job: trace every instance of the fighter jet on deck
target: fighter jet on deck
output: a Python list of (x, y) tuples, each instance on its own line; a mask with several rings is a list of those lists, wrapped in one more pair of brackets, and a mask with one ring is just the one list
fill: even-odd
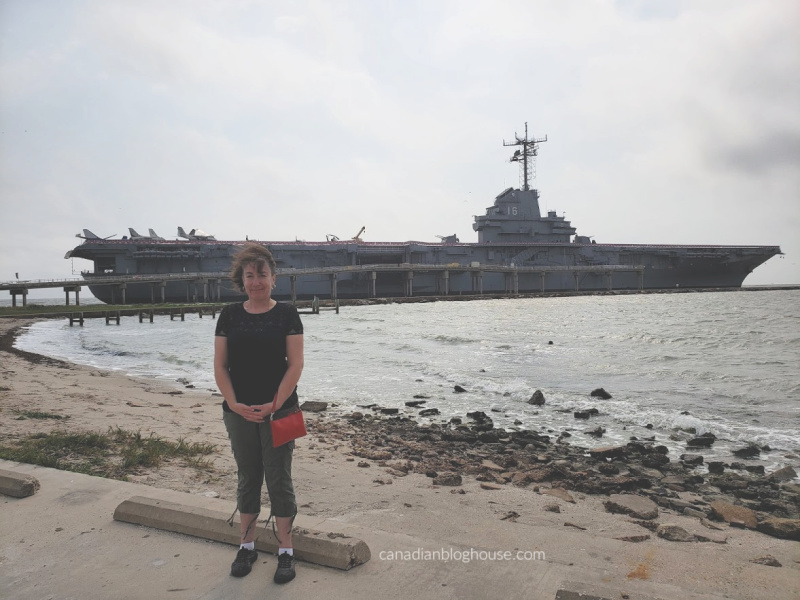
[(214, 236), (206, 233), (201, 230), (197, 229), (193, 229), (187, 234), (182, 227), (178, 227), (178, 231), (177, 236), (189, 240), (215, 240)]
[(76, 234), (76, 237), (86, 240), (107, 240), (111, 238), (117, 234), (113, 234), (104, 238), (99, 237), (88, 229), (83, 229), (83, 235), (79, 234), (81, 233)]
[(135, 240), (140, 239), (161, 240), (165, 239), (156, 234), (153, 229), (149, 229), (149, 235), (142, 235), (132, 228), (129, 228), (130, 238)]

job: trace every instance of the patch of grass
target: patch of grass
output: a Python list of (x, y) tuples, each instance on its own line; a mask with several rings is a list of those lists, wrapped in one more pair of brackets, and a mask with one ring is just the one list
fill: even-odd
[(190, 467), (202, 470), (212, 470), (213, 466), (206, 456), (216, 450), (216, 445), (205, 443), (188, 443), (183, 439), (173, 442), (151, 434), (145, 437), (139, 432), (131, 432), (118, 428), (109, 428), (108, 433), (71, 433), (55, 431), (48, 434), (33, 434), (12, 445), (0, 444), (0, 458), (20, 462), (115, 479), (126, 480), (129, 474), (139, 473), (143, 469), (159, 467), (164, 460), (177, 459)]
[(51, 419), (60, 420), (68, 417), (61, 415), (54, 414), (41, 411), (32, 411), (25, 410), (21, 411), (15, 411), (19, 416), (16, 420), (22, 420), (26, 418), (33, 419)]

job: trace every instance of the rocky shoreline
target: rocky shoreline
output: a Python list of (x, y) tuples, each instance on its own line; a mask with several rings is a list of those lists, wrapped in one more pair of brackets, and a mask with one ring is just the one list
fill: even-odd
[[(574, 503), (576, 493), (609, 496), (605, 510), (631, 515), (637, 523), (666, 539), (676, 541), (710, 541), (679, 528), (659, 523), (660, 508), (697, 518), (704, 527), (717, 531), (721, 525), (751, 529), (778, 538), (800, 541), (800, 485), (791, 466), (766, 474), (763, 467), (738, 463), (706, 462), (700, 451), (714, 442), (708, 435), (687, 441), (687, 452), (670, 457), (668, 448), (649, 439), (631, 439), (627, 444), (587, 449), (566, 442), (566, 435), (554, 437), (533, 431), (507, 431), (495, 428), (491, 417), (482, 412), (468, 413), (464, 419), (454, 418), (446, 423), (421, 423), (412, 417), (397, 415), (398, 409), (374, 405), (341, 417), (325, 418), (326, 403), (306, 402), (303, 410), (322, 413), (318, 419), (309, 419), (309, 429), (322, 440), (349, 443), (353, 459), (366, 469), (373, 463), (395, 478), (414, 473), (427, 475), (435, 486), (450, 486), (453, 493), (463, 493), (462, 483), (465, 477), (475, 478), (486, 491), (507, 486), (525, 487)], [(418, 409), (421, 403), (413, 401), (406, 404)], [(392, 480), (379, 478), (375, 482), (389, 484)]]

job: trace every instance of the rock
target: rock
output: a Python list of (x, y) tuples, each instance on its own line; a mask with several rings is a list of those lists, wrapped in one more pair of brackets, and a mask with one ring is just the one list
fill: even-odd
[(430, 408), (428, 409), (424, 409), (419, 412), (420, 417), (421, 416), (430, 416), (439, 415), (440, 413), (439, 409), (435, 408)]
[(647, 534), (638, 535), (618, 537), (612, 538), (617, 540), (635, 543), (639, 543), (648, 540), (651, 536)]
[(609, 478), (601, 477), (586, 479), (573, 479), (573, 484), (575, 490), (590, 494), (617, 494), (644, 488), (652, 488), (652, 481), (645, 477), (634, 477), (618, 476)]
[(666, 455), (654, 453), (642, 459), (642, 465), (646, 467), (651, 468), (658, 469), (671, 462), (670, 460)]
[(707, 463), (708, 472), (714, 474), (722, 474), (724, 471), (724, 463), (720, 461), (711, 461)]
[(462, 478), (460, 475), (452, 473), (444, 473), (433, 479), (433, 485), (450, 486), (458, 486), (462, 485)]
[(757, 530), (770, 536), (789, 540), (800, 541), (800, 519), (791, 519), (772, 517), (760, 522), (757, 526)]
[(365, 468), (369, 468), (370, 466), (370, 464), (368, 462), (364, 461), (359, 461), (357, 465), (359, 467)]
[(603, 463), (598, 466), (599, 472), (605, 475), (616, 475), (620, 473), (620, 469), (615, 464), (611, 463)]
[(695, 466), (702, 465), (704, 461), (704, 456), (697, 454), (680, 454), (680, 459), (683, 464), (687, 466)]
[(703, 519), (707, 517), (706, 513), (700, 510), (690, 507), (685, 507), (683, 510), (683, 514), (687, 516), (691, 516), (696, 518)]
[(782, 567), (782, 564), (774, 557), (770, 555), (765, 555), (760, 557), (752, 559), (748, 562), (769, 566), (776, 567)]
[(790, 466), (787, 466), (773, 472), (767, 476), (767, 479), (774, 481), (789, 481), (797, 477), (796, 471)]
[(429, 470), (425, 472), (425, 475), (430, 478), (434, 478), (438, 477), (438, 473), (434, 470)]
[(314, 412), (314, 413), (326, 411), (328, 407), (328, 403), (321, 401), (305, 401), (300, 405), (300, 409), (307, 412)]
[(406, 401), (405, 404), (406, 407), (416, 408), (422, 405), (426, 404), (426, 400), (415, 400), (411, 401)]
[(481, 462), (481, 466), (492, 471), (501, 472), (505, 471), (505, 468), (488, 459), (486, 459)]
[(478, 434), (478, 440), (484, 443), (490, 444), (499, 442), (500, 437), (498, 433), (493, 431), (484, 431)]
[(557, 504), (549, 504), (544, 506), (544, 510), (547, 511), (551, 512), (560, 513), (560, 506)]
[(696, 541), (701, 542), (710, 542), (720, 544), (727, 544), (727, 536), (717, 537), (710, 537), (702, 535), (696, 534), (695, 537)]
[(485, 490), (494, 491), (500, 490), (503, 488), (499, 485), (494, 484), (490, 483), (482, 483), (484, 482), (480, 483), (480, 487)]
[(657, 505), (653, 501), (641, 496), (626, 494), (612, 494), (607, 501), (604, 502), (604, 506), (607, 512), (619, 514), (628, 514), (638, 519), (649, 520), (656, 519), (659, 513)]
[(480, 423), (488, 422), (492, 422), (492, 418), (482, 411), (474, 411), (472, 412), (468, 412), (466, 416), (469, 418), (474, 420)]
[(685, 508), (689, 507), (694, 508), (695, 505), (692, 502), (678, 498), (665, 498), (661, 499), (657, 499), (657, 501), (660, 505), (668, 507), (680, 512)]
[(424, 400), (430, 399), (430, 396), (423, 394), (416, 394), (412, 397), (415, 399), (426, 399)]
[(525, 473), (528, 482), (538, 482), (549, 481), (554, 479), (563, 477), (561, 471), (552, 467), (547, 466), (543, 467), (535, 468)]
[(360, 420), (364, 418), (364, 417), (363, 413), (357, 411), (352, 413), (349, 417), (350, 419), (355, 420)]
[(599, 415), (599, 410), (595, 408), (591, 408), (583, 411), (574, 411), (574, 418), (579, 419), (588, 419), (592, 416)]
[(569, 503), (575, 503), (573, 496), (566, 490), (562, 488), (552, 488), (550, 489), (542, 489), (541, 493), (555, 497)]
[(545, 398), (543, 394), (540, 390), (536, 390), (528, 401), (528, 403), (537, 406), (541, 406), (545, 404)]
[(594, 397), (598, 397), (602, 399), (611, 399), (612, 395), (602, 388), (597, 388), (590, 393), (590, 396)]
[(588, 430), (584, 432), (587, 436), (588, 435), (598, 438), (602, 437), (603, 435), (606, 431), (607, 430), (599, 426), (598, 427), (592, 430)]
[(655, 533), (659, 525), (657, 522), (651, 521), (645, 521), (639, 520), (641, 521), (630, 521), (630, 522), (641, 526)]
[(514, 472), (511, 478), (511, 483), (518, 487), (524, 487), (528, 485), (531, 481), (531, 480), (527, 473), (521, 472)]
[(749, 472), (758, 475), (765, 475), (765, 469), (764, 465), (748, 465), (744, 468)]
[(721, 520), (733, 525), (733, 522), (739, 522), (749, 529), (756, 529), (757, 525), (757, 518), (754, 511), (743, 506), (734, 505), (721, 500), (717, 500), (710, 503), (711, 513), (710, 517), (716, 520)]
[(441, 439), (444, 441), (460, 442), (464, 442), (473, 443), (477, 441), (477, 435), (471, 432), (446, 430), (441, 432)]
[(390, 415), (399, 413), (399, 408), (381, 408), (380, 411), (382, 414), (386, 414)]
[(669, 541), (682, 542), (692, 542), (696, 540), (695, 536), (684, 529), (678, 526), (670, 524), (660, 524), (656, 530), (656, 535), (661, 538)]
[(740, 458), (751, 458), (760, 455), (761, 450), (756, 444), (750, 444), (744, 448), (738, 449), (733, 451), (734, 455)]
[(454, 388), (454, 393), (463, 393), (467, 391), (466, 389), (459, 385), (455, 385)]
[(622, 458), (626, 456), (627, 447), (622, 446), (609, 446), (605, 447), (601, 447), (588, 450), (590, 455), (593, 458), (604, 460), (608, 458)]
[(389, 460), (393, 458), (392, 453), (388, 451), (374, 450), (370, 449), (358, 448), (353, 450), (353, 454), (362, 458), (378, 461)]
[(713, 444), (716, 439), (715, 435), (711, 433), (706, 433), (702, 435), (691, 439), (687, 441), (687, 447), (709, 447)]
[(714, 524), (710, 521), (706, 519), (701, 519), (700, 521), (702, 525), (709, 529), (721, 531), (723, 528), (718, 526)]

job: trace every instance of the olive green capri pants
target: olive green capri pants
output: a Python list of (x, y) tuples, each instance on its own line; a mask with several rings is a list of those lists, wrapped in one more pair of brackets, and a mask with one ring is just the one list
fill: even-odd
[(236, 413), (224, 411), (223, 416), (238, 470), (237, 507), (242, 514), (256, 514), (261, 512), (261, 499), (262, 481), (266, 481), (272, 515), (276, 517), (295, 517), (297, 509), (291, 474), (291, 470), (294, 440), (277, 448), (273, 448), (269, 421), (261, 423), (249, 422)]

